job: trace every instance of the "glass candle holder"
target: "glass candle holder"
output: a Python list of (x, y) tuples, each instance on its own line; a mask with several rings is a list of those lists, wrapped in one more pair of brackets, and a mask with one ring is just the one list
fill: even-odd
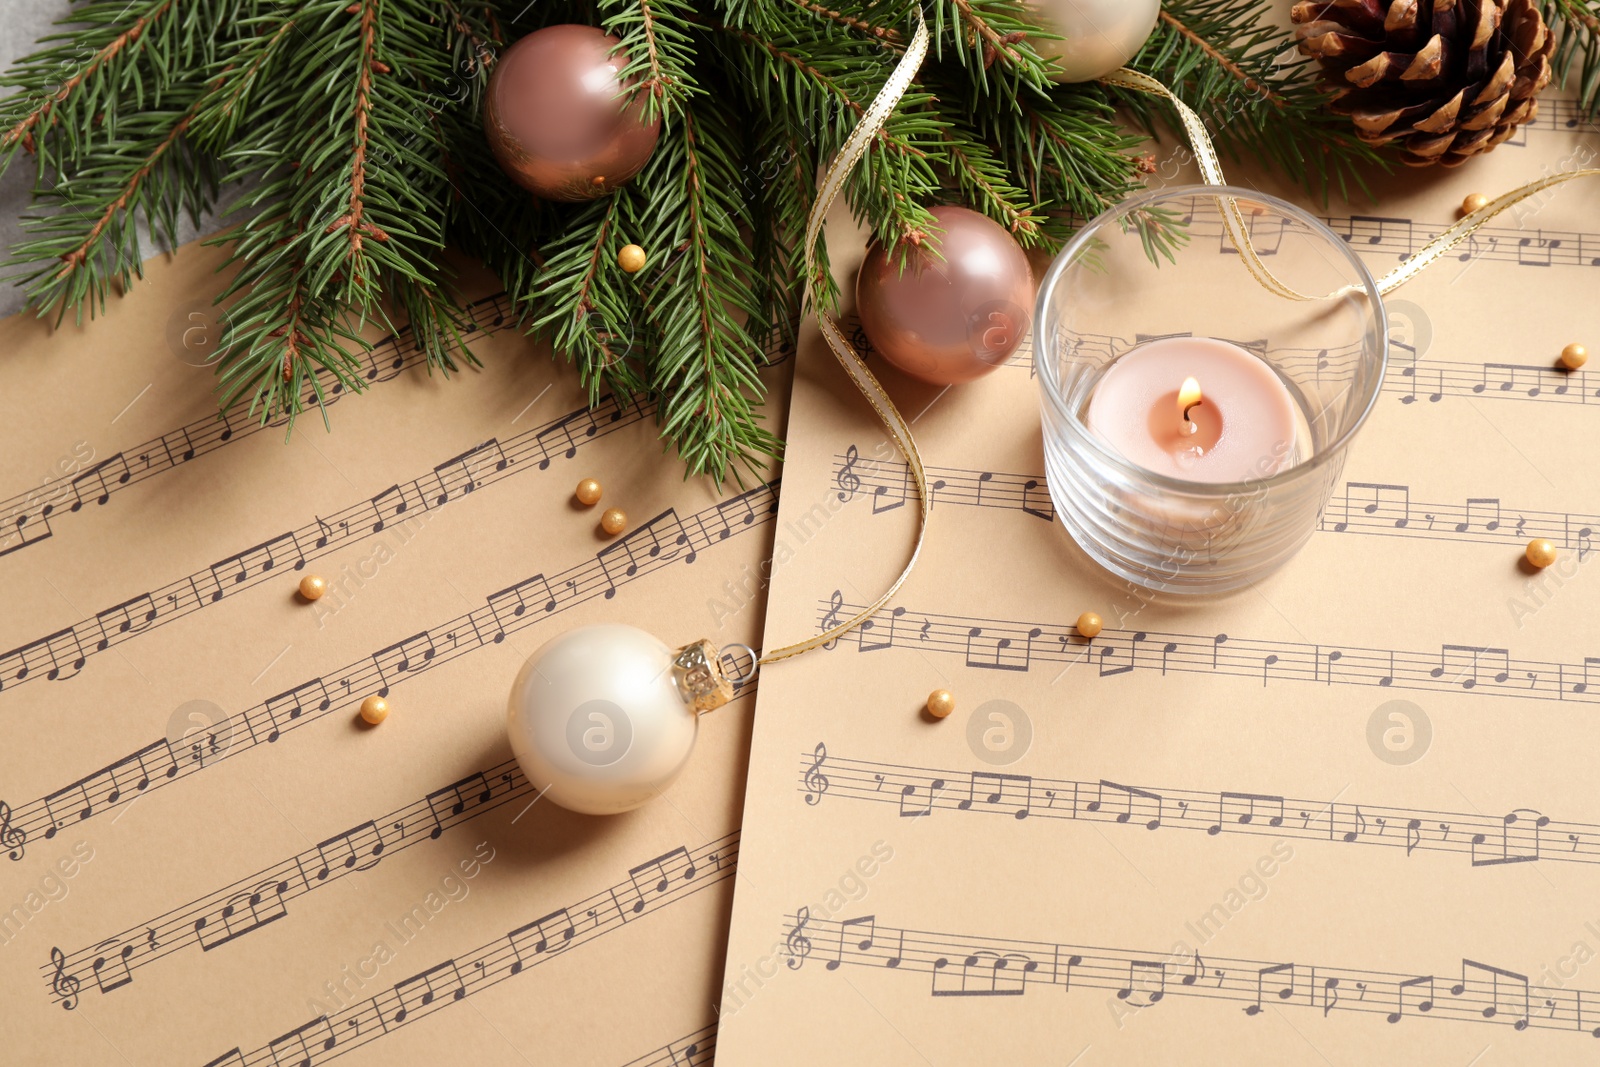
[[(1178, 595), (1215, 594), (1242, 588), (1284, 564), (1305, 544), (1342, 473), (1347, 450), (1379, 396), (1387, 360), (1387, 321), (1373, 276), (1340, 237), (1314, 217), (1284, 201), (1239, 187), (1194, 186), (1165, 189), (1130, 199), (1085, 225), (1053, 263), (1040, 288), (1033, 350), (1042, 394), (1044, 448), (1050, 494), (1066, 529), (1085, 552), (1104, 568), (1148, 590)], [(1108, 434), (1102, 405), (1092, 426), (1089, 409), (1110, 368), (1130, 352), (1176, 336), (1227, 342), (1264, 363), (1270, 374), (1248, 366), (1278, 398), (1287, 389), (1278, 424), (1294, 423), (1294, 430), (1240, 480), (1206, 481), (1140, 466), (1109, 438), (1143, 431), (1128, 422)], [(1236, 429), (1248, 425), (1249, 404), (1228, 413)], [(1189, 418), (1180, 400), (1170, 419)], [(1238, 243), (1248, 244), (1255, 254), (1242, 256)], [(1163, 416), (1152, 406), (1151, 427)]]

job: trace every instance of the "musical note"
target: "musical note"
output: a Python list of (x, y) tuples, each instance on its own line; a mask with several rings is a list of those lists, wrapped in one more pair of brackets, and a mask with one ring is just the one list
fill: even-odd
[(1022, 484), (1022, 514), (1044, 519), (1047, 524), (1056, 520), (1056, 507), (1050, 497), (1050, 493), (1037, 478), (1031, 478)]
[(80, 988), (80, 980), (74, 975), (65, 972), (65, 955), (59, 947), (52, 947), (50, 956), (54, 969), (52, 980), (52, 989), (54, 994), (61, 1002), (64, 1010), (74, 1010), (78, 1002), (77, 996)]
[(466, 988), (453, 960), (448, 960), (394, 985), (394, 993), (401, 1006), (392, 1018), (395, 1023), (403, 1023), (408, 1016), (434, 1003), (440, 993), (450, 993), (452, 1000), (459, 1000), (466, 996)]
[[(899, 479), (892, 483), (875, 486), (872, 497), (872, 513), (876, 515), (903, 507), (911, 493), (911, 476), (909, 467), (901, 467)], [(931, 489), (930, 496), (935, 498), (938, 490), (944, 488), (943, 484), (936, 482)]]
[(52, 681), (62, 680), (81, 671), (87, 659), (75, 628), (67, 627), (27, 644), (0, 654), (0, 663), (16, 666), (13, 677), (19, 682), (48, 663), (46, 678)]
[(489, 595), (486, 601), (497, 626), (491, 640), (496, 643), (502, 642), (508, 630), (516, 628), (517, 622), (531, 606), (545, 613), (553, 612), (557, 606), (557, 599), (543, 574), (537, 574), (512, 586)]
[(1031, 810), (1032, 776), (975, 771), (970, 774), (969, 797), (957, 803), (960, 810), (973, 810), (976, 805), (1010, 812), (1015, 819), (1021, 820), (1028, 816)]
[[(999, 953), (987, 950), (981, 950), (963, 957), (958, 979), (952, 981), (947, 977), (950, 960), (945, 956), (934, 959), (931, 990), (933, 996), (1011, 996), (1025, 993), (1027, 975), (1037, 970), (1038, 962), (1020, 953)], [(941, 985), (941, 978), (947, 979)]]
[(80, 483), (90, 483), (100, 491), (95, 498), (97, 505), (105, 505), (113, 491), (107, 475), (113, 475), (118, 487), (128, 484), (132, 473), (123, 453), (119, 452), (93, 465), (71, 479), (69, 484), (75, 500), (68, 510), (75, 513), (81, 509), (85, 501)]
[[(1149, 1006), (1160, 1002), (1165, 997), (1166, 973), (1166, 966), (1164, 962), (1133, 959), (1129, 961), (1128, 979), (1126, 984), (1117, 990), (1116, 995), (1118, 999), (1126, 1000), (1138, 1007)], [(1144, 994), (1145, 1003), (1141, 1005), (1131, 999), (1135, 992)]]
[[(1346, 831), (1339, 835), (1339, 839), (1346, 843), (1354, 843), (1367, 829), (1366, 819), (1361, 810), (1360, 805), (1355, 805), (1353, 812), (1355, 821), (1351, 829)], [(1336, 832), (1335, 827), (1338, 817), (1338, 805), (1330, 805), (1330, 840)]]
[(1474, 517), (1474, 509), (1491, 511), (1493, 518), (1482, 523), (1484, 529), (1489, 533), (1498, 529), (1501, 523), (1501, 501), (1497, 498), (1469, 498), (1466, 502), (1465, 519), (1454, 527), (1457, 533), (1465, 532), (1471, 528)]
[(1385, 1017), (1390, 1024), (1398, 1023), (1405, 1013), (1406, 1001), (1406, 993), (1408, 989), (1420, 989), (1426, 986), (1426, 996), (1417, 1003), (1417, 1009), (1424, 1013), (1431, 1011), (1434, 1005), (1434, 980), (1432, 976), (1422, 976), (1401, 980), (1397, 985), (1397, 1010)]
[(874, 944), (875, 936), (875, 916), (869, 915), (841, 921), (835, 958), (825, 964), (826, 970), (836, 970), (841, 966), (845, 944), (850, 938), (850, 927), (856, 927), (864, 936), (857, 937), (856, 944), (857, 949), (862, 952), (870, 951)]
[(391, 676), (424, 669), (437, 652), (430, 631), (423, 631), (386, 647), (371, 655), (371, 659), (378, 671), (382, 683), (377, 690), (377, 696), (388, 696), (391, 683)]
[(131, 971), (127, 962), (133, 953), (135, 946), (131, 944), (124, 945), (115, 939), (110, 939), (96, 946), (96, 950), (114, 947), (118, 947), (118, 951), (111, 953), (103, 953), (95, 958), (91, 964), (90, 970), (102, 994), (110, 992), (130, 984), (132, 980)]
[(688, 541), (675, 510), (669, 508), (645, 524), (598, 553), (596, 559), (609, 583), (603, 595), (607, 600), (615, 596), (619, 558), (626, 561), (619, 571), (629, 578), (636, 576), (642, 568), (654, 562), (666, 562), (676, 557), (680, 546)]
[[(267, 731), (264, 738), (256, 738), (269, 743), (276, 742), (284, 729), (290, 728), (304, 713), (308, 706), (319, 712), (329, 710), (333, 701), (320, 677), (267, 699), (263, 702)], [(251, 716), (247, 715), (244, 720), (255, 738), (254, 725)]]
[[(1391, 521), (1394, 527), (1404, 529), (1409, 525), (1411, 506), (1409, 498), (1409, 486), (1403, 485), (1357, 482), (1347, 482), (1343, 507), (1345, 519), (1334, 524), (1334, 532), (1345, 532), (1352, 523), (1351, 507), (1358, 504), (1362, 514), (1381, 517), (1385, 521)], [(1362, 503), (1354, 498), (1359, 494), (1372, 496), (1370, 502)]]
[[(1463, 689), (1472, 689), (1479, 684), (1486, 669), (1481, 661), (1486, 657), (1491, 660), (1499, 659), (1500, 669), (1490, 676), (1497, 683), (1505, 683), (1509, 676), (1509, 649), (1446, 644), (1441, 649), (1440, 666), (1430, 670), (1430, 676), (1436, 679), (1445, 678), (1460, 684)], [(1459, 664), (1460, 660), (1468, 660), (1465, 665)]]
[(1085, 809), (1091, 812), (1101, 811), (1105, 798), (1106, 789), (1110, 789), (1121, 798), (1124, 810), (1118, 813), (1114, 820), (1119, 823), (1127, 823), (1133, 820), (1133, 805), (1136, 797), (1147, 804), (1154, 802), (1154, 812), (1146, 812), (1147, 817), (1144, 822), (1147, 829), (1152, 830), (1158, 829), (1161, 823), (1164, 800), (1160, 794), (1133, 787), (1121, 785), (1104, 779), (1100, 779), (1098, 799), (1087, 804)]
[(579, 445), (578, 439), (573, 435), (572, 424), (578, 422), (587, 422), (587, 427), (583, 432), (583, 437), (592, 438), (598, 433), (599, 426), (588, 409), (581, 409), (564, 417), (537, 433), (536, 440), (544, 457), (537, 465), (542, 471), (550, 466), (549, 447), (545, 442), (546, 437), (554, 438), (558, 436), (566, 443), (562, 453), (569, 460), (576, 456)]
[(462, 820), (469, 807), (486, 805), (492, 798), (493, 790), (483, 773), (479, 772), (468, 776), (455, 783), (429, 793), (425, 799), (435, 824), (429, 835), (430, 839), (436, 839), (441, 835), (447, 824)]
[(1147, 639), (1147, 633), (1138, 632), (1132, 635), (1128, 648), (1128, 662), (1124, 665), (1108, 667), (1108, 663), (1118, 650), (1112, 638), (1108, 644), (1103, 633), (1101, 640), (1103, 646), (1099, 653), (1099, 677), (1108, 677), (1133, 672), (1137, 666), (1137, 656), (1139, 645)]
[(123, 635), (141, 632), (157, 619), (158, 612), (148, 592), (95, 614), (95, 622), (101, 637), (95, 648), (99, 651), (105, 651), (113, 639), (113, 635), (119, 638)]
[(1261, 967), (1257, 974), (1257, 996), (1255, 1002), (1242, 1009), (1246, 1014), (1252, 1016), (1260, 1013), (1262, 1009), (1263, 992), (1267, 978), (1274, 975), (1287, 975), (1289, 983), (1280, 987), (1276, 994), (1279, 999), (1287, 1000), (1293, 995), (1294, 975), (1294, 965), (1289, 963)]
[(503, 471), (510, 463), (497, 439), (492, 438), (438, 465), (433, 468), (433, 475), (439, 486), (440, 491), (434, 503), (441, 505), (449, 501), (453, 485), (459, 487), (461, 496), (470, 493), (477, 487), (480, 470), (491, 465), (495, 471)]
[(212, 603), (222, 599), (227, 585), (240, 585), (248, 581), (253, 567), (258, 575), (267, 574), (277, 566), (280, 557), (295, 560), (296, 569), (304, 567), (304, 554), (294, 533), (289, 532), (230, 556), (211, 565), (209, 569), (215, 588), (211, 595)]
[(829, 779), (822, 773), (821, 768), (827, 757), (827, 751), (824, 743), (819, 742), (813, 752), (813, 761), (804, 774), (804, 783), (806, 791), (805, 802), (810, 805), (816, 805), (829, 788)]
[[(1530, 984), (1527, 976), (1467, 959), (1462, 960), (1462, 981), (1449, 989), (1453, 996), (1460, 996), (1475, 983), (1483, 981), (1480, 975), (1488, 975), (1491, 987), (1490, 1003), (1480, 1012), (1485, 1019), (1494, 1019), (1501, 1011), (1501, 980), (1506, 979), (1511, 987), (1510, 993), (1514, 1019), (1513, 1028), (1519, 1031), (1524, 1030), (1530, 1025)], [(1515, 1010), (1520, 1002), (1520, 1011)]]
[(1491, 385), (1491, 372), (1497, 372), (1492, 375), (1498, 391), (1508, 393), (1519, 388), (1518, 377), (1526, 379), (1521, 385), (1521, 390), (1530, 398), (1539, 396), (1543, 389), (1543, 385), (1554, 372), (1548, 367), (1499, 363), (1487, 363), (1482, 366), (1480, 381), (1471, 387), (1473, 393), (1482, 395)]
[(385, 848), (385, 844), (375, 822), (370, 820), (318, 843), (315, 847), (321, 864), (315, 876), (318, 881), (326, 880), (335, 866), (352, 871), (367, 870), (377, 865)]
[[(388, 519), (400, 516), (408, 510), (409, 504), (400, 486), (396, 484), (372, 497), (369, 502), (373, 510), (372, 534), (385, 530)], [(322, 547), (327, 537), (323, 536), (318, 538), (318, 547)], [(327, 527), (319, 519), (319, 527)], [(341, 523), (347, 530), (348, 522)]]
[(340, 1043), (327, 1016), (317, 1016), (311, 1021), (267, 1042), (267, 1051), (272, 1054), (272, 1062), (279, 1067), (310, 1067), (318, 1057), (313, 1046), (317, 1045), (326, 1053)]
[(697, 868), (686, 848), (681, 846), (629, 869), (629, 881), (637, 898), (630, 909), (634, 915), (641, 914), (647, 907), (647, 892), (658, 898), (669, 891), (673, 878), (681, 874), (683, 882), (693, 881), (697, 873)]
[(526, 924), (510, 932), (507, 936), (516, 957), (509, 970), (512, 975), (520, 973), (524, 966), (523, 949), (526, 945), (535, 956), (548, 952), (555, 953), (568, 947), (576, 935), (576, 930), (566, 908), (561, 908)]
[(1233, 813), (1233, 821), (1242, 825), (1251, 825), (1258, 816), (1258, 803), (1267, 812), (1266, 825), (1276, 827), (1283, 824), (1285, 799), (1281, 796), (1225, 791), (1219, 793), (1218, 820), (1207, 829), (1208, 835), (1220, 834), (1223, 824), (1229, 821), (1230, 809)]
[(1363, 243), (1369, 246), (1380, 246), (1397, 252), (1400, 259), (1406, 258), (1416, 249), (1412, 221), (1404, 218), (1354, 215), (1342, 221), (1342, 227), (1335, 221), (1335, 230), (1347, 243)]
[(946, 786), (944, 778), (931, 779), (927, 784), (927, 803), (923, 805), (908, 804), (907, 801), (914, 799), (920, 787), (913, 782), (902, 787), (899, 798), (899, 814), (902, 818), (927, 816), (932, 813), (935, 795)]
[(1527, 809), (1516, 809), (1502, 818), (1498, 855), (1491, 852), (1480, 856), (1479, 847), (1487, 842), (1487, 834), (1475, 833), (1470, 840), (1471, 850), (1471, 865), (1476, 866), (1487, 866), (1536, 861), (1540, 858), (1541, 833), (1551, 820), (1538, 812)]
[(803, 932), (810, 919), (809, 908), (803, 906), (797, 910), (794, 925), (787, 935), (785, 942), (786, 962), (788, 967), (793, 970), (799, 970), (811, 952), (812, 944)]
[[(203, 951), (210, 951), (239, 937), (285, 917), (287, 910), (283, 898), (290, 888), (287, 881), (263, 883), (250, 892), (236, 895), (213, 915), (205, 915), (196, 920), (193, 925), (195, 936)], [(213, 923), (214, 918), (220, 921), (220, 925)]]
[[(980, 627), (971, 627), (968, 631), (966, 641), (966, 665), (973, 668), (1008, 671), (1026, 671), (1030, 668), (1032, 644), (1042, 633), (1042, 629), (1036, 626), (1027, 631), (1024, 640), (1019, 649), (1013, 637), (988, 634)], [(902, 613), (907, 609), (897, 608)]]

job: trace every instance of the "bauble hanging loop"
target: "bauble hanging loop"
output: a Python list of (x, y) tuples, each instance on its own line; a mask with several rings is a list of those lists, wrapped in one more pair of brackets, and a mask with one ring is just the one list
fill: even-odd
[(604, 196), (636, 175), (649, 159), (660, 137), (660, 115), (646, 121), (643, 95), (624, 96), (631, 84), (619, 76), (629, 63), (627, 53), (615, 51), (621, 40), (589, 25), (553, 25), (526, 35), (505, 51), (497, 63), (485, 95), (484, 126), (489, 145), (501, 166), (515, 182), (547, 200), (582, 201)]

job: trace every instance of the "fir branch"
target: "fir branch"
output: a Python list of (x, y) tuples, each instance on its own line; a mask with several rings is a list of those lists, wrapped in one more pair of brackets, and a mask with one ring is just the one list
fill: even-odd
[(945, 154), (965, 200), (1008, 229), (1025, 248), (1043, 244), (1043, 235), (1036, 215), (1040, 205), (1028, 201), (1026, 193), (1013, 184), (1006, 166), (976, 134), (965, 126), (960, 117), (944, 111), (946, 125), (942, 133), (945, 143)]
[(142, 219), (167, 247), (175, 247), (179, 215), (186, 214), (195, 221), (216, 196), (218, 177), (214, 162), (188, 147), (183, 136), (194, 113), (194, 103), (181, 110), (151, 110), (125, 118), (115, 139), (87, 146), (74, 173), (58, 180), (38, 198), (58, 209), (22, 218), (25, 238), (12, 247), (7, 276), (25, 285), (30, 302), (42, 315), (55, 310), (58, 320), (72, 309), (80, 320), (86, 310), (92, 315), (102, 309), (113, 284), (125, 289), (143, 268), (138, 224)]
[[(117, 62), (137, 62), (150, 28), (173, 10), (174, 0), (161, 0), (146, 4), (127, 29), (118, 29), (116, 23), (108, 21), (97, 27), (101, 32), (84, 34), (77, 50), (51, 49), (28, 58), (0, 83), (22, 87), (23, 91), (6, 100), (0, 110), (0, 124), (7, 127), (0, 137), (0, 149), (7, 165), (19, 146), (36, 152), (40, 135), (57, 125), (59, 107), (81, 94), (97, 96), (96, 76), (115, 75)], [(63, 52), (80, 50), (98, 38), (102, 40), (80, 67), (56, 86), (39, 85), (33, 78), (61, 64), (71, 65), (71, 57)], [(69, 22), (99, 22), (105, 17), (105, 3), (80, 10)]]
[(626, 192), (582, 205), (544, 249), (544, 261), (530, 298), (536, 314), (531, 327), (544, 333), (560, 353), (576, 364), (593, 403), (607, 390), (625, 401), (647, 386), (638, 368), (650, 341), (631, 325), (644, 317), (634, 284), (616, 263), (617, 252), (625, 242), (617, 236), (630, 215), (630, 197)]
[(666, 132), (646, 171), (655, 194), (643, 222), (646, 246), (674, 252), (652, 273), (643, 297), (660, 348), (652, 362), (652, 389), (661, 396), (662, 430), (676, 445), (691, 474), (708, 474), (717, 480), (763, 469), (762, 456), (776, 454), (778, 443), (754, 409), (765, 390), (756, 369), (763, 357), (759, 339), (767, 333), (755, 291), (738, 261), (742, 248), (739, 221), (745, 214), (739, 143), (717, 108), (695, 104), (684, 110), (682, 121)]
[(1600, 4), (1593, 0), (1539, 0), (1539, 7), (1552, 33), (1557, 34), (1557, 44), (1551, 60), (1555, 76), (1562, 85), (1566, 85), (1576, 63), (1578, 71), (1578, 104), (1591, 119), (1600, 111)]
[(364, 221), (366, 202), (364, 195), (367, 174), (368, 126), (371, 111), (372, 77), (379, 62), (374, 56), (376, 7), (378, 0), (357, 0), (353, 5), (360, 8), (360, 41), (353, 123), (354, 148), (351, 154), (349, 210), (324, 228), (324, 232), (331, 234), (343, 229), (349, 234), (350, 250), (346, 257), (351, 285), (359, 285), (364, 239), (369, 236), (378, 241), (387, 241), (390, 237), (381, 229)]
[(692, 4), (684, 0), (599, 0), (604, 18), (601, 28), (620, 37), (621, 47), (631, 59), (620, 73), (620, 78), (632, 83), (627, 91), (630, 96), (643, 95), (645, 102), (645, 116), (648, 121), (663, 113), (675, 114), (691, 96), (700, 91), (691, 70), (695, 62), (690, 33), (695, 15)]
[(874, 24), (866, 19), (851, 16), (841, 11), (827, 7), (812, 0), (789, 0), (809, 13), (896, 46), (903, 46), (905, 38), (900, 32), (893, 28)]
[(1171, 27), (1229, 74), (1247, 91), (1261, 98), (1280, 110), (1286, 107), (1284, 100), (1276, 93), (1242, 69), (1238, 63), (1167, 10), (1162, 10), (1159, 14), (1160, 21)]

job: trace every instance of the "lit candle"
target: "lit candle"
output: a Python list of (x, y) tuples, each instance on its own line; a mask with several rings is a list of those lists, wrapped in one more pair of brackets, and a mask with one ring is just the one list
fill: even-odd
[(1166, 338), (1136, 347), (1108, 365), (1095, 387), (1087, 412), (1088, 428), (1130, 462), (1155, 473), (1194, 482), (1229, 483), (1268, 478), (1296, 462), (1298, 408), (1285, 385), (1267, 363), (1237, 345), (1210, 338)]

